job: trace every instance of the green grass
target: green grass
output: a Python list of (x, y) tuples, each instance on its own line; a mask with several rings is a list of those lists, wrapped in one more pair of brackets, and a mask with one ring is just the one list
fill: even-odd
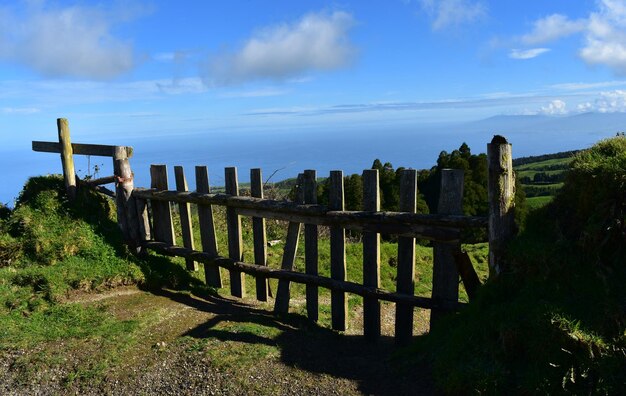
[(553, 159), (542, 161), (534, 162), (522, 165), (515, 167), (516, 171), (527, 171), (531, 170), (536, 171), (545, 171), (548, 167), (563, 166), (565, 167), (571, 162), (572, 158), (560, 158), (558, 159)]
[(534, 209), (540, 208), (546, 205), (551, 202), (554, 198), (553, 196), (539, 196), (535, 197), (530, 197), (526, 199), (527, 204), (529, 209), (533, 210)]

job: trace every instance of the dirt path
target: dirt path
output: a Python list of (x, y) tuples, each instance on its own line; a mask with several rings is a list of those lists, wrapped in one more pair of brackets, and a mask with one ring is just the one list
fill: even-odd
[[(68, 384), (63, 364), (54, 366), (55, 372), (40, 373), (25, 384), (15, 377), (15, 365), (20, 359), (19, 355), (2, 359), (0, 366), (1, 394), (190, 394), (222, 395), (267, 394), (301, 395), (305, 394), (336, 395), (371, 394), (376, 395), (433, 394), (427, 367), (412, 368), (408, 371), (393, 358), (394, 349), (392, 337), (384, 336), (378, 346), (367, 345), (355, 330), (340, 334), (310, 323), (303, 317), (296, 314), (280, 319), (271, 314), (272, 304), (213, 296), (204, 298), (172, 291), (147, 292), (132, 288), (121, 288), (106, 293), (74, 295), (69, 301), (83, 304), (97, 304), (121, 320), (137, 320), (142, 324), (138, 330), (142, 335), (119, 358), (112, 359), (103, 376), (96, 379), (80, 378)], [(61, 355), (75, 364), (90, 364), (90, 347), (68, 347), (61, 343), (43, 347), (62, 350)], [(383, 313), (384, 333), (389, 334), (389, 316), (393, 317), (392, 306), (384, 306)], [(352, 328), (359, 329), (360, 314), (353, 314)], [(426, 320), (418, 316), (416, 327)]]

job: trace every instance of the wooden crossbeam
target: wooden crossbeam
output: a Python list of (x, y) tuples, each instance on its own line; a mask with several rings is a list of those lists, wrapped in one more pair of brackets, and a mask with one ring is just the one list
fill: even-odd
[[(71, 143), (73, 155), (87, 155), (94, 156), (115, 157), (115, 148), (120, 146), (107, 145), (91, 144)], [(57, 142), (32, 141), (32, 150), (38, 152), (61, 153), (61, 145)], [(122, 153), (125, 154), (125, 158), (131, 158), (133, 154), (133, 148), (129, 146), (122, 146), (123, 148)]]

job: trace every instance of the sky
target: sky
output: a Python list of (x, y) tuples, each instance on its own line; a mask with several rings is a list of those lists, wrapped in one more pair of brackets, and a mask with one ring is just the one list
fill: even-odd
[(29, 151), (31, 140), (56, 140), (56, 118), (69, 118), (73, 141), (113, 144), (178, 137), (184, 140), (202, 133), (212, 139), (244, 140), (289, 138), (294, 141), (312, 134), (331, 137), (360, 128), (384, 131), (458, 122), (469, 122), (501, 115), (541, 115), (560, 117), (590, 112), (603, 113), (626, 112), (626, 0), (468, 0), (270, 1), (266, 0), (198, 1), (0, 1), (0, 133), (3, 152)]

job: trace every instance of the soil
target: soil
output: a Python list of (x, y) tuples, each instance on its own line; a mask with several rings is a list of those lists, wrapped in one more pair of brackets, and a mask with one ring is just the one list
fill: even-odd
[[(360, 333), (362, 319), (358, 307), (353, 312), (349, 331), (340, 334), (307, 321), (305, 317), (293, 313), (280, 319), (272, 315), (272, 304), (217, 296), (201, 297), (169, 290), (145, 291), (130, 287), (123, 287), (104, 293), (95, 294), (81, 293), (69, 297), (68, 302), (103, 305), (119, 319), (148, 318), (142, 335), (133, 346), (104, 370), (104, 374), (96, 377), (72, 378), (77, 366), (90, 364), (90, 357), (97, 352), (98, 345), (61, 342), (26, 351), (21, 350), (5, 351), (0, 358), (0, 395), (104, 394), (117, 395), (155, 394), (184, 395), (251, 395), (255, 394), (304, 395), (424, 395), (434, 394), (429, 367), (409, 367), (402, 365), (393, 342), (393, 305), (382, 305), (383, 336), (377, 344), (366, 343)], [(416, 311), (415, 333), (424, 332), (428, 321), (427, 312)], [(22, 362), (36, 362), (38, 356), (47, 363), (36, 365), (30, 371)], [(49, 364), (45, 356), (59, 356), (58, 361)], [(292, 307), (300, 302), (293, 300)]]

